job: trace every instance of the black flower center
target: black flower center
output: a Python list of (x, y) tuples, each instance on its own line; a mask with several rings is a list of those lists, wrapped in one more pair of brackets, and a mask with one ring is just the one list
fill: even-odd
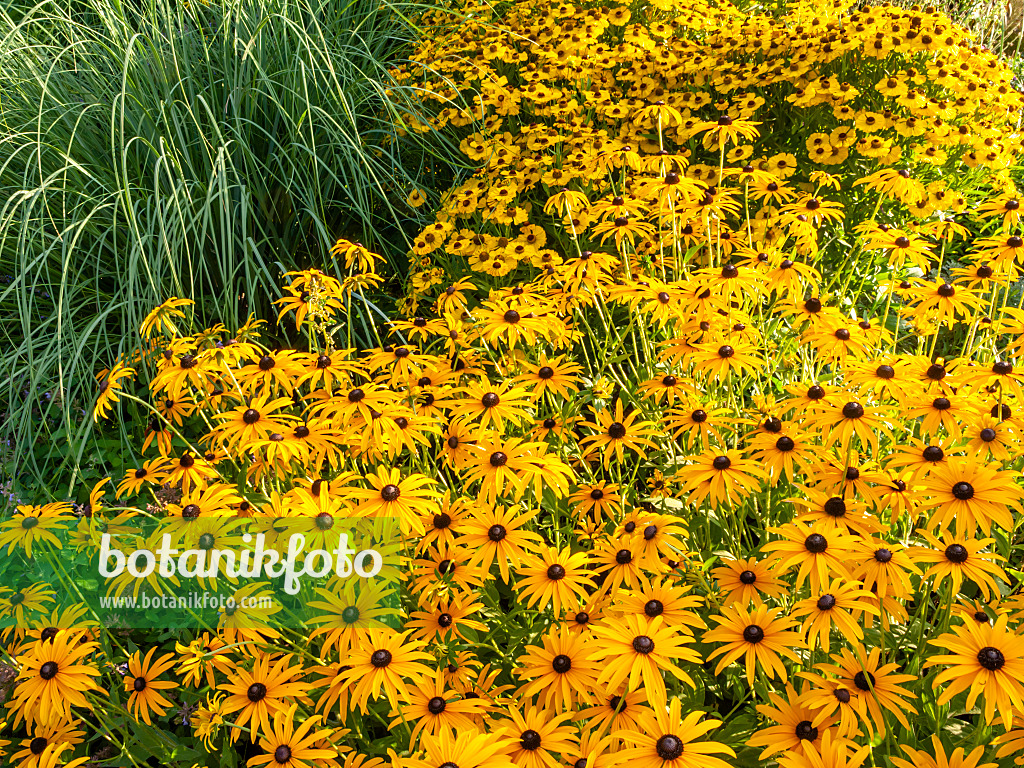
[(813, 400), (819, 400), (825, 397), (825, 392), (823, 388), (818, 385), (814, 385), (808, 389), (807, 394), (808, 399)]
[(811, 722), (806, 720), (798, 723), (795, 729), (795, 734), (798, 739), (805, 741), (816, 741), (818, 737), (818, 729), (812, 726)]
[(975, 492), (973, 486), (969, 483), (965, 481), (955, 483), (951, 489), (954, 497), (959, 500), (964, 501), (971, 499), (974, 495)]
[(712, 462), (712, 468), (718, 471), (723, 471), (727, 469), (731, 466), (731, 461), (728, 456), (721, 455), (714, 458)]
[(274, 759), (277, 764), (285, 764), (289, 762), (292, 755), (292, 749), (287, 745), (279, 745), (274, 752)]
[(662, 760), (669, 761), (678, 759), (683, 754), (684, 748), (683, 742), (675, 735), (666, 734), (660, 737), (656, 743), (656, 750), (658, 755)]
[(668, 375), (662, 378), (662, 385), (668, 388), (674, 387), (678, 382), (677, 377), (670, 375)]
[(185, 519), (195, 519), (199, 517), (201, 512), (200, 507), (195, 504), (187, 504), (182, 510), (182, 517)]
[(437, 618), (437, 623), (440, 627), (445, 629), (451, 627), (454, 621), (453, 616), (448, 613), (440, 613)]
[(994, 429), (989, 428), (985, 428), (980, 431), (979, 436), (984, 442), (991, 442), (996, 439), (997, 435)]
[(826, 515), (836, 518), (845, 516), (847, 509), (844, 499), (840, 497), (831, 497), (823, 504), (823, 510)]
[(876, 376), (887, 380), (895, 377), (895, 371), (893, 367), (888, 365), (881, 365), (876, 368)]
[(757, 644), (763, 641), (765, 636), (764, 630), (759, 625), (749, 625), (742, 631), (742, 637), (745, 642), (753, 644)]
[(730, 345), (721, 345), (718, 350), (718, 354), (720, 358), (726, 359), (730, 358), (734, 356), (735, 352), (734, 348)]
[(257, 410), (250, 408), (242, 414), (242, 419), (245, 424), (250, 425), (257, 423), (260, 419), (261, 415)]
[(641, 635), (634, 638), (632, 642), (632, 646), (636, 652), (643, 655), (647, 655), (653, 652), (655, 647), (654, 641), (649, 637), (645, 635)]
[(495, 542), (500, 542), (506, 537), (507, 531), (505, 527), (499, 524), (495, 524), (489, 528), (487, 534), (490, 541)]
[(817, 601), (816, 606), (819, 611), (827, 611), (833, 609), (836, 604), (836, 599), (832, 594), (821, 595)]
[(702, 423), (706, 421), (708, 417), (706, 412), (702, 409), (695, 409), (691, 414), (691, 420), (697, 423)]
[(387, 484), (380, 490), (382, 501), (389, 502), (394, 502), (400, 495), (400, 489), (395, 484)]
[(254, 703), (257, 703), (263, 700), (267, 694), (267, 688), (265, 684), (257, 681), (249, 686), (246, 693), (248, 700)]
[(805, 547), (807, 551), (816, 554), (824, 553), (828, 547), (827, 539), (821, 533), (813, 533), (805, 539)]
[(864, 416), (864, 409), (862, 405), (856, 402), (848, 402), (843, 406), (842, 413), (843, 417), (847, 419), (858, 419)]
[(939, 446), (928, 446), (922, 451), (922, 456), (925, 461), (932, 462), (936, 462), (941, 461), (944, 457), (944, 452)]
[(548, 579), (557, 581), (563, 579), (566, 575), (566, 569), (561, 565), (556, 563), (549, 566), (547, 570), (547, 575)]
[(842, 704), (848, 704), (851, 700), (851, 695), (848, 689), (842, 688), (836, 688), (833, 693), (834, 697)]
[(530, 751), (534, 751), (541, 747), (541, 737), (539, 733), (532, 729), (528, 729), (521, 734), (520, 744), (523, 749)]
[(550, 366), (545, 366), (540, 368), (538, 372), (538, 376), (542, 379), (549, 379), (553, 377), (555, 372)]
[(616, 440), (624, 438), (626, 434), (626, 428), (622, 423), (614, 422), (608, 427), (607, 433), (611, 438)]
[(652, 524), (645, 527), (643, 534), (643, 538), (648, 541), (649, 541), (656, 537), (658, 532), (658, 527)]
[(875, 685), (875, 677), (870, 671), (858, 671), (854, 677), (854, 683), (858, 689), (865, 691), (870, 691)]
[(495, 393), (486, 393), (481, 399), (481, 404), (486, 408), (492, 408), (496, 406), (500, 403), (500, 397)]
[(446, 709), (446, 700), (440, 697), (432, 697), (427, 704), (427, 708), (430, 714), (437, 715), (441, 714)]
[(969, 552), (966, 547), (960, 544), (950, 544), (945, 550), (945, 556), (948, 561), (953, 563), (960, 564), (965, 563), (969, 556)]
[(133, 687), (136, 692), (142, 692), (147, 686), (147, 682), (144, 676), (139, 676), (134, 679), (133, 683)]
[(893, 553), (888, 549), (884, 548), (880, 548), (874, 552), (874, 559), (880, 563), (885, 564), (891, 561), (893, 557)]
[(644, 608), (644, 612), (648, 617), (653, 618), (664, 613), (664, 605), (660, 600), (652, 599), (645, 604)]
[(753, 571), (749, 570), (745, 570), (740, 573), (738, 577), (740, 582), (745, 585), (751, 585), (755, 583), (756, 579), (756, 575)]
[(563, 674), (569, 671), (572, 667), (572, 663), (570, 657), (564, 654), (559, 654), (552, 659), (552, 668), (556, 673)]
[(342, 611), (341, 616), (343, 622), (347, 624), (352, 624), (358, 621), (360, 617), (360, 609), (356, 606), (348, 606)]
[(374, 668), (381, 669), (388, 666), (392, 661), (392, 653), (386, 649), (380, 649), (373, 652), (370, 659), (370, 663)]
[(48, 741), (46, 737), (39, 736), (32, 739), (29, 744), (29, 749), (32, 754), (37, 755), (42, 753), (48, 745)]
[(795, 443), (791, 437), (783, 436), (778, 439), (775, 444), (777, 449), (783, 452), (787, 452), (792, 451), (795, 447)]
[(835, 338), (841, 341), (845, 341), (850, 340), (851, 334), (849, 330), (844, 328), (839, 328), (834, 333)]
[(633, 559), (632, 555), (630, 551), (626, 549), (622, 549), (616, 552), (615, 559), (616, 563), (620, 565), (624, 565), (630, 563)]

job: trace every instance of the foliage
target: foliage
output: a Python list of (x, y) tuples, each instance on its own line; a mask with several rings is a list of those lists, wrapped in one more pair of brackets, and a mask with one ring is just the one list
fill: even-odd
[(193, 297), (202, 318), (238, 325), (250, 315), (269, 316), (279, 272), (321, 264), (327, 248), (342, 234), (382, 249), (393, 269), (403, 269), (407, 238), (400, 225), (415, 213), (402, 199), (444, 145), (405, 131), (403, 116), (415, 111), (408, 89), (396, 86), (387, 73), (388, 64), (408, 51), (416, 32), (405, 16), (419, 6), (360, 0), (229, 0), (212, 4), (164, 1), (46, 0), (32, 7), (0, 12), (0, 76), (2, 132), (0, 239), (0, 327), (4, 331), (0, 383), (0, 412), (6, 412), (3, 431), (17, 457), (12, 476), (64, 482), (96, 450), (83, 414), (96, 361), (112, 362), (119, 352), (131, 352), (130, 334), (150, 306), (170, 294)]

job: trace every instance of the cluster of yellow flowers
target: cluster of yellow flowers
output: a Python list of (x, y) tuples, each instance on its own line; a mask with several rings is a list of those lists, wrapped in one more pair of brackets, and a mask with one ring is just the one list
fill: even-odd
[[(785, 768), (931, 767), (984, 768), (1024, 763), (1024, 619), (1021, 470), (1024, 465), (1024, 319), (1017, 282), (1024, 257), (1016, 183), (1023, 99), (1000, 62), (934, 9), (787, 6), (776, 13), (745, 13), (727, 4), (659, 2), (646, 8), (512, 5), (499, 17), (484, 4), (426, 14), (423, 43), (397, 77), (425, 92), (435, 117), (411, 129), (448, 131), (481, 171), (443, 193), (436, 220), (416, 235), (408, 291), (371, 350), (340, 339), (354, 303), (382, 284), (374, 253), (339, 239), (332, 269), (289, 272), (279, 317), (306, 334), (307, 350), (272, 349), (261, 342), (263, 323), (193, 332), (190, 300), (168, 299), (141, 326), (150, 352), (101, 374), (96, 416), (143, 403), (125, 390), (139, 369), (151, 369), (152, 415), (141, 449), (149, 457), (119, 479), (113, 505), (95, 487), (88, 517), (76, 522), (68, 505), (25, 506), (0, 526), (0, 546), (30, 557), (76, 524), (73, 548), (95, 547), (96, 531), (130, 531), (133, 514), (173, 518), (181, 545), (230, 539), (238, 519), (299, 520), (329, 549), (346, 521), (399, 520), (401, 568), (357, 591), (333, 579), (308, 627), (285, 627), (273, 609), (236, 602), (211, 628), (166, 639), (137, 631), (125, 650), (83, 605), (60, 605), (52, 584), (0, 589), (0, 615), (18, 675), (6, 706), (22, 736), (19, 766), (80, 765), (87, 729), (135, 753), (111, 712), (212, 756), (243, 743), (248, 764), (308, 768), (573, 768), (725, 768), (730, 762), (776, 761)], [(256, 592), (222, 581), (217, 588), (240, 599)], [(421, 207), (433, 193), (414, 189), (408, 203)]]
[[(682, 7), (661, 3), (634, 20), (629, 9), (545, 7), (520, 2), (492, 24), (485, 8), (472, 8), (480, 20), (451, 27), (452, 17), (438, 14), (433, 37), (396, 76), (436, 97), (436, 118), (419, 128), (461, 132), (463, 153), (482, 167), (469, 179), (444, 193), (437, 221), (418, 235), (412, 251), (421, 259), (412, 277), (411, 307), (419, 293), (442, 280), (445, 266), (467, 262), (472, 270), (503, 277), (518, 267), (555, 268), (565, 260), (568, 241), (625, 244), (631, 258), (681, 276), (696, 254), (721, 261), (738, 248), (779, 249), (815, 261), (821, 248), (848, 256), (854, 237), (862, 250), (888, 249), (890, 267), (921, 263), (960, 229), (954, 218), (981, 195), (989, 199), (980, 214), (1007, 216), (1006, 238), (983, 244), (995, 262), (1020, 254), (1019, 208), (1000, 209), (1015, 196), (1009, 171), (1021, 151), (1020, 119), (1024, 98), (1012, 85), (1012, 73), (993, 53), (970, 45), (968, 34), (933, 9), (882, 7), (843, 13), (845, 5), (791, 4), (781, 16), (742, 13), (730, 6), (699, 2)], [(845, 239), (828, 225), (845, 217)]]

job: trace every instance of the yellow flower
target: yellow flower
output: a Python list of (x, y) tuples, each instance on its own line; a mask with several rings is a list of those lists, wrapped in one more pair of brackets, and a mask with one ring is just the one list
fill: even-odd
[(122, 380), (133, 378), (136, 374), (135, 369), (126, 366), (120, 361), (109, 371), (100, 372), (97, 376), (99, 384), (99, 394), (93, 412), (93, 421), (98, 421), (101, 417), (105, 418), (109, 414), (112, 404), (119, 402), (118, 394), (123, 389), (125, 384)]
[(421, 190), (415, 187), (409, 194), (406, 199), (406, 203), (413, 208), (418, 208), (425, 204), (427, 200), (426, 194)]
[(128, 674), (125, 679), (125, 691), (130, 693), (127, 703), (128, 709), (136, 719), (140, 717), (147, 725), (151, 724), (151, 709), (154, 714), (162, 716), (172, 704), (160, 691), (176, 688), (177, 682), (156, 680), (158, 676), (176, 664), (175, 655), (171, 653), (165, 654), (154, 662), (153, 657), (158, 648), (152, 647), (143, 659), (139, 650), (128, 659)]
[(143, 321), (140, 327), (140, 333), (144, 339), (148, 339), (156, 332), (162, 333), (168, 336), (180, 335), (173, 318), (184, 318), (184, 307), (194, 306), (195, 302), (189, 299), (179, 298), (169, 298), (153, 309)]

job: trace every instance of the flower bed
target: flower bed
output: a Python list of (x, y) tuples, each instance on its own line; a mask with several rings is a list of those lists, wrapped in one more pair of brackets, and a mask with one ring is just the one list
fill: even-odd
[[(380, 323), (376, 349), (354, 350), (347, 321), (353, 300), (380, 283), (375, 254), (343, 239), (332, 252), (346, 279), (314, 269), (291, 273), (278, 320), (306, 334), (305, 350), (268, 349), (258, 320), (236, 330), (192, 328), (189, 301), (168, 299), (142, 325), (150, 357), (122, 361), (101, 376), (98, 418), (117, 408), (136, 372), (155, 367), (146, 463), (93, 490), (89, 516), (76, 521), (65, 504), (21, 508), (0, 535), (22, 581), (5, 590), (6, 643), (18, 672), (7, 706), (20, 757), (73, 763), (106, 748), (164, 763), (423, 768), (605, 768), (621, 763), (706, 768), (774, 761), (789, 766), (1011, 765), (1024, 755), (1024, 657), (1021, 543), (1022, 321), (1019, 165), (1022, 98), (1002, 63), (933, 9), (786, 7), (752, 14), (724, 4), (639, 6), (512, 5), (499, 16), (482, 4), (428, 14), (417, 58), (396, 76), (425, 92), (435, 122), (481, 170), (449, 190), (410, 190), (410, 204), (438, 201), (436, 221), (417, 236), (403, 315)], [(248, 548), (238, 525), (281, 542), (293, 531), (333, 552), (343, 531), (374, 541), (383, 570), (355, 586), (339, 574), (302, 596), (311, 616), (242, 600), (274, 591), (273, 578), (214, 578), (203, 589), (238, 599), (204, 626), (126, 627), (32, 575), (59, 542), (73, 563), (100, 548), (104, 533), (157, 550), (141, 520), (161, 520), (181, 549)], [(171, 587), (157, 577), (121, 577), (98, 589), (119, 596)]]

